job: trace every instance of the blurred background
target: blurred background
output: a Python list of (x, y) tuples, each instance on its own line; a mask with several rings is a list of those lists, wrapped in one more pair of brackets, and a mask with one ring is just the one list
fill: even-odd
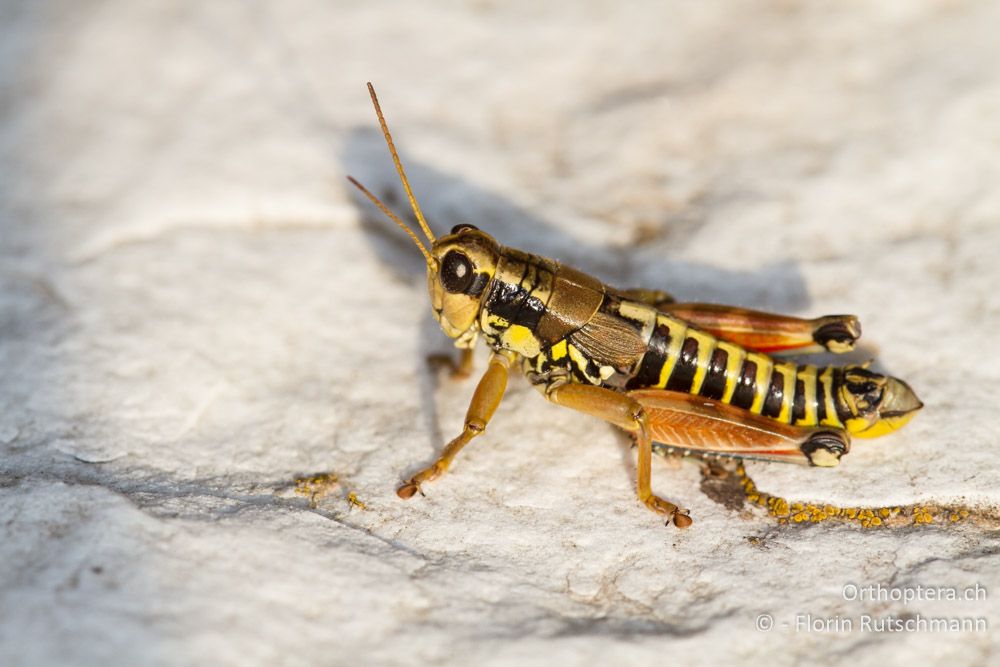
[[(996, 329), (1000, 326), (1000, 123), (1000, 5), (994, 2), (584, 2), (568, 7), (525, 2), (0, 1), (0, 563), (0, 660), (6, 664), (347, 664), (647, 661), (671, 654), (689, 662), (815, 656), (828, 644), (861, 664), (909, 655), (975, 663), (997, 648), (987, 635), (866, 638), (855, 633), (817, 637), (754, 630), (755, 613), (857, 614), (836, 592), (849, 578), (937, 583), (996, 582), (982, 557), (998, 548), (993, 523), (871, 534), (844, 527), (777, 533), (771, 518), (716, 502), (701, 492), (698, 468), (657, 463), (653, 481), (661, 494), (690, 507), (697, 523), (682, 536), (661, 526), (634, 502), (628, 442), (609, 428), (557, 410), (516, 382), (486, 436), (423, 498), (404, 505), (392, 493), (400, 478), (425, 464), (460, 425), (473, 385), (449, 382), (427, 366), (426, 355), (450, 350), (429, 314), (419, 253), (348, 186), (351, 173), (405, 214), (405, 204), (364, 85), (373, 81), (418, 197), (435, 230), (470, 221), (509, 245), (560, 259), (616, 285), (667, 289), (679, 297), (808, 315), (852, 311), (863, 318), (868, 355), (915, 386), (928, 407), (907, 430), (879, 443), (859, 443), (836, 474), (759, 464), (752, 469), (762, 488), (845, 505), (954, 501), (989, 510), (997, 505)], [(315, 509), (294, 491), (295, 478), (324, 471), (340, 480)], [(995, 601), (967, 612), (995, 618)], [(809, 576), (819, 558), (826, 577)]]

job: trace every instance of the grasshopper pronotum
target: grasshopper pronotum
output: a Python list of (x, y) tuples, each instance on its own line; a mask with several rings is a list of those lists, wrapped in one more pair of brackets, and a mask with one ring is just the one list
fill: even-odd
[(367, 84), (388, 148), (419, 225), (430, 246), (425, 246), (415, 232), (354, 178), (348, 179), (411, 238), (426, 259), (428, 288), (435, 317), (463, 354), (455, 370), (466, 374), (471, 368), (473, 345), (481, 335), (493, 353), (472, 398), (462, 433), (450, 442), (433, 465), (417, 473), (397, 491), (402, 499), (412, 498), (423, 484), (441, 476), (468, 441), (483, 433), (502, 399), (511, 368), (518, 367), (549, 401), (598, 417), (631, 433), (637, 442), (637, 495), (646, 506), (682, 528), (693, 523), (687, 512), (652, 493), (650, 483), (653, 441), (691, 452), (834, 466), (849, 449), (851, 435), (876, 438), (905, 424), (923, 405), (904, 381), (854, 365), (824, 368), (771, 358), (773, 352), (849, 351), (861, 333), (855, 316), (841, 315), (802, 319), (725, 306), (675, 302), (666, 292), (615, 288), (557, 261), (505, 247), (472, 225), (460, 224), (443, 237), (434, 235), (414, 197), (371, 83)]

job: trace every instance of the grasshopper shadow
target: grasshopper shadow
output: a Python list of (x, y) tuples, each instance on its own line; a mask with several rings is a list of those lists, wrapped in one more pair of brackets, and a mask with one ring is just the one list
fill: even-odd
[[(807, 309), (811, 302), (801, 273), (795, 261), (778, 260), (751, 271), (736, 271), (717, 266), (669, 258), (669, 244), (676, 245), (677, 238), (666, 229), (652, 241), (644, 241), (638, 254), (630, 238), (613, 247), (599, 246), (510, 201), (463, 178), (445, 173), (408, 157), (403, 150), (401, 156), (416, 197), (436, 234), (444, 234), (456, 224), (470, 222), (496, 238), (500, 244), (555, 259), (591, 274), (616, 287), (642, 287), (668, 290), (679, 299), (715, 302), (793, 313)], [(356, 129), (349, 134), (340, 159), (347, 172), (358, 178), (408, 223), (418, 229), (380, 133), (372, 129)], [(423, 282), (424, 263), (410, 240), (363, 196), (345, 182), (357, 207), (363, 212), (365, 236), (382, 263), (403, 283)], [(635, 256), (666, 258), (662, 261), (638, 263)], [(685, 225), (684, 235), (693, 235), (701, 225)]]

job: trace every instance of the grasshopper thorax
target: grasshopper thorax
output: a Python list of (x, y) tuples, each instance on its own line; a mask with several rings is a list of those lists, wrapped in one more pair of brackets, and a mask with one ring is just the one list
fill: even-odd
[(433, 260), (428, 263), (428, 289), (434, 314), (446, 335), (455, 339), (458, 346), (471, 346), (478, 331), (478, 317), (482, 302), (495, 272), (500, 253), (500, 247), (492, 237), (471, 225), (464, 224), (454, 227), (450, 233), (435, 240), (430, 251)]

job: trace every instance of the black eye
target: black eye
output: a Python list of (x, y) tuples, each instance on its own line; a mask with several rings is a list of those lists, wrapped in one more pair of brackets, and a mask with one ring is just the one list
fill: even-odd
[(478, 228), (470, 224), (462, 223), (454, 226), (451, 230), (450, 234), (455, 234), (465, 230), (471, 230), (478, 231)]
[(474, 273), (472, 265), (467, 256), (456, 250), (452, 250), (444, 256), (440, 273), (440, 280), (445, 289), (451, 293), (460, 293), (465, 291), (474, 279)]

